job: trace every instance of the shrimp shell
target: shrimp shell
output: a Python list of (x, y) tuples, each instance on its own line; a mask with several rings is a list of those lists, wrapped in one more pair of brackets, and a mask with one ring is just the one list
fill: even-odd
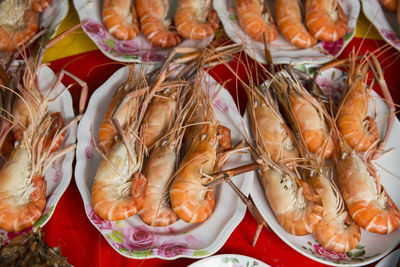
[(329, 42), (334, 42), (342, 38), (346, 35), (348, 27), (348, 20), (345, 14), (340, 6), (337, 2), (337, 0), (306, 0), (306, 24), (308, 29), (313, 36), (318, 39)]
[(170, 31), (170, 22), (167, 18), (169, 8), (169, 4), (167, 0), (136, 0), (136, 6), (138, 14), (140, 21), (142, 33), (146, 36), (150, 43), (163, 48), (173, 47), (180, 43), (180, 38), (177, 32)]
[[(267, 42), (271, 42), (275, 40), (278, 35), (278, 31), (276, 26), (270, 13), (265, 3), (261, 0), (236, 0), (236, 11), (238, 18), (240, 24), (243, 29), (250, 37), (259, 42), (263, 42), (264, 34)], [(267, 9), (267, 13), (263, 13), (264, 9)]]
[(213, 172), (216, 161), (216, 152), (218, 144), (217, 127), (211, 124), (205, 124), (202, 129), (195, 137), (191, 146), (181, 162), (175, 179), (172, 184), (170, 192), (171, 202), (173, 208), (175, 212), (183, 221), (191, 223), (196, 223), (205, 221), (211, 214), (215, 203), (215, 199), (213, 189), (203, 186), (202, 179), (203, 174), (209, 174)]
[(212, 35), (218, 27), (219, 20), (216, 11), (211, 9), (211, 0), (179, 0), (177, 10), (175, 17), (175, 23), (178, 34), (185, 38), (197, 40), (206, 38)]
[(104, 0), (103, 7), (103, 22), (105, 26), (111, 35), (120, 40), (130, 40), (135, 38), (139, 34), (140, 30), (135, 7), (131, 0)]
[(298, 0), (277, 0), (275, 3), (275, 14), (277, 23), (279, 28), (281, 32), (286, 38), (290, 42), (298, 47), (303, 48), (307, 48), (312, 46), (316, 44), (317, 40), (310, 34), (305, 26), (302, 22), (302, 18)]
[(303, 187), (296, 182), (293, 177), (278, 170), (274, 167), (269, 167), (265, 165), (261, 168), (258, 176), (260, 180), (271, 208), (280, 224), (288, 233), (295, 235), (306, 235), (313, 232), (314, 226), (320, 221), (322, 213), (322, 207), (318, 204), (305, 198), (303, 194)]
[(398, 1), (396, 0), (379, 0), (382, 5), (387, 9), (392, 12), (395, 12), (397, 9)]
[(351, 216), (356, 223), (367, 231), (383, 234), (391, 233), (399, 227), (400, 223), (400, 213), (396, 205), (391, 199), (381, 184), (379, 193), (375, 179), (371, 176), (361, 158), (354, 153), (343, 156), (341, 159), (336, 159), (336, 169), (339, 187)]
[(53, 0), (32, 0), (32, 2), (31, 6), (33, 11), (38, 13), (42, 12), (50, 6)]

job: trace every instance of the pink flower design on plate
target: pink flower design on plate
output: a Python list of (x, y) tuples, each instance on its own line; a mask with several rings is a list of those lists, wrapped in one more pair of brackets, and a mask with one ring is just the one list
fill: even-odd
[(55, 173), (55, 175), (53, 179), (53, 182), (58, 183), (61, 181), (62, 175), (61, 170), (56, 170)]
[(344, 42), (343, 38), (335, 42), (329, 42), (321, 41), (321, 43), (325, 51), (329, 54), (334, 56), (338, 54), (342, 48), (344, 44)]
[(400, 42), (399, 38), (397, 36), (393, 31), (384, 29), (381, 29), (381, 34), (387, 39), (396, 44), (399, 44)]
[(142, 227), (129, 227), (127, 228), (121, 230), (121, 231), (124, 237), (122, 246), (130, 250), (143, 250), (151, 248), (155, 242), (155, 235)]
[(313, 252), (318, 255), (325, 257), (327, 259), (334, 261), (341, 261), (345, 259), (346, 258), (346, 254), (344, 253), (338, 253), (328, 250), (321, 245), (319, 244), (314, 244), (313, 247)]
[(85, 151), (85, 156), (86, 154), (87, 159), (92, 159), (93, 157), (93, 155), (92, 150), (90, 146), (87, 146), (84, 151)]
[(102, 219), (102, 218), (97, 215), (93, 208), (90, 207), (89, 209), (90, 209), (89, 213), (89, 217), (92, 222), (97, 225), (97, 227), (101, 230), (108, 230), (112, 229), (112, 225), (110, 221)]
[(189, 250), (186, 244), (180, 243), (170, 243), (164, 242), (158, 249), (158, 255), (166, 257), (174, 257), (178, 255), (190, 255), (192, 254), (191, 250)]
[(328, 96), (329, 96), (330, 93), (332, 97), (335, 102), (337, 102), (339, 101), (344, 90), (344, 86), (342, 83), (335, 81), (335, 82), (328, 78), (327, 77), (319, 76), (316, 81), (317, 83), (320, 87), (325, 95)]
[(88, 21), (87, 23), (83, 25), (84, 29), (89, 33), (94, 36), (99, 37), (97, 38), (103, 39), (107, 38), (108, 33), (107, 32), (103, 25), (100, 24), (95, 22)]

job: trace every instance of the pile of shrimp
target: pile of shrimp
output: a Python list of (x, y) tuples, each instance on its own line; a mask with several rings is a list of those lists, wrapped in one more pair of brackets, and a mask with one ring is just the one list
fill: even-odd
[[(248, 97), (247, 110), (250, 119), (252, 138), (247, 138), (252, 147), (253, 156), (259, 167), (257, 173), (269, 204), (279, 223), (291, 235), (312, 235), (322, 246), (329, 250), (342, 253), (354, 249), (361, 239), (361, 228), (367, 231), (380, 234), (390, 234), (400, 227), (400, 212), (380, 182), (380, 176), (374, 162), (385, 150), (385, 146), (394, 120), (395, 108), (376, 56), (372, 53), (356, 57), (354, 52), (349, 58), (322, 66), (316, 73), (313, 79), (288, 66), (280, 72), (275, 74), (261, 65), (256, 66), (258, 75), (263, 74), (268, 81), (259, 88), (249, 71), (250, 82), (246, 83), (240, 80)], [(324, 96), (315, 82), (316, 78), (321, 71), (336, 65), (344, 67), (348, 73), (346, 88), (339, 103), (334, 102), (329, 96)], [(372, 98), (370, 85), (374, 82), (379, 84), (389, 111), (385, 133), (382, 137), (378, 136), (376, 122), (368, 114), (368, 107)], [(300, 82), (299, 77), (307, 77), (307, 82)]]
[(50, 6), (52, 0), (4, 0), (0, 2), (0, 52), (8, 52), (15, 51), (24, 45), (28, 44), (34, 40), (34, 37), (37, 33), (39, 29), (39, 23), (40, 13)]
[(174, 19), (174, 24), (168, 16), (170, 5), (168, 0), (138, 0), (134, 1), (130, 0), (115, 1), (111, 0), (104, 0), (102, 18), (105, 26), (111, 35), (120, 40), (130, 40), (142, 33), (152, 45), (159, 47), (166, 48), (174, 47), (180, 43), (182, 38), (197, 40), (204, 39), (213, 35), (219, 24), (217, 13), (211, 8), (212, 0), (178, 0), (176, 13)]
[[(0, 170), (0, 228), (9, 232), (21, 231), (32, 226), (41, 216), (46, 205), (47, 184), (45, 176), (45, 172), (58, 158), (75, 149), (75, 144), (69, 145), (64, 144), (64, 138), (70, 127), (78, 122), (82, 115), (80, 114), (66, 123), (60, 112), (53, 113), (49, 111), (48, 105), (59, 97), (62, 92), (57, 91), (63, 77), (67, 72), (62, 70), (56, 81), (46, 88), (39, 88), (38, 75), (44, 49), (36, 55), (28, 57), (23, 56), (25, 64), (20, 64), (10, 77), (3, 70), (1, 75), (2, 105), (0, 123), (0, 143), (2, 164)], [(83, 87), (81, 96), (79, 112), (82, 113), (85, 105), (87, 93), (87, 87)], [(61, 35), (46, 44), (45, 49), (60, 40), (65, 35)], [(69, 75), (79, 83), (84, 84), (81, 80), (71, 74)]]
[[(210, 179), (210, 175), (218, 170), (227, 158), (226, 154), (231, 149), (230, 130), (219, 123), (213, 107), (213, 101), (208, 91), (204, 89), (205, 79), (204, 66), (209, 67), (216, 63), (229, 60), (232, 53), (238, 50), (239, 45), (229, 45), (215, 48), (211, 45), (203, 50), (182, 48), (174, 48), (160, 69), (145, 75), (134, 70), (132, 65), (128, 80), (117, 90), (112, 99), (97, 133), (97, 137), (92, 133), (96, 149), (102, 157), (94, 178), (92, 189), (92, 204), (95, 212), (102, 218), (108, 220), (124, 220), (137, 213), (145, 224), (158, 227), (170, 225), (180, 219), (188, 223), (199, 223), (205, 221), (212, 213), (215, 201), (213, 188), (203, 185)], [(175, 57), (175, 53), (184, 53), (183, 57)]]
[[(315, 45), (318, 40), (334, 42), (344, 37), (348, 30), (348, 19), (337, 0), (306, 0), (304, 7), (299, 0), (279, 0), (275, 1), (274, 12), (276, 18), (274, 18), (265, 0), (235, 0), (236, 12), (240, 26), (251, 38), (261, 43), (265, 41), (269, 43), (275, 40), (278, 35), (278, 29), (286, 39), (292, 44), (300, 48), (308, 48)], [(303, 25), (302, 16), (305, 15), (305, 23)], [(304, 9), (304, 14), (302, 14), (302, 9)]]

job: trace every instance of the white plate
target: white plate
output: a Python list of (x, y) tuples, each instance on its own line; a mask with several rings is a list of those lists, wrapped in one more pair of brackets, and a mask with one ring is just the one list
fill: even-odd
[[(276, 40), (270, 43), (269, 47), (274, 64), (282, 64), (289, 63), (294, 64), (313, 63), (320, 64), (328, 62), (337, 57), (351, 40), (355, 34), (357, 19), (359, 15), (360, 8), (360, 4), (358, 0), (338, 0), (341, 6), (348, 18), (348, 32), (344, 38), (335, 42), (325, 42), (321, 41), (311, 48), (305, 49), (301, 49), (291, 44), (280, 34)], [(256, 60), (262, 63), (267, 63), (265, 59), (263, 43), (257, 42), (252, 39), (243, 31), (238, 22), (235, 10), (235, 0), (214, 0), (214, 7), (218, 14), (223, 24), (226, 34), (236, 43), (240, 43), (245, 42), (245, 50), (247, 54)], [(273, 7), (275, 1), (271, 0), (266, 0), (272, 13), (274, 13)], [(304, 0), (303, 5), (304, 8)]]
[(390, 44), (391, 46), (400, 51), (400, 38), (396, 12), (390, 12), (382, 6), (378, 0), (362, 0), (362, 8), (364, 13), (367, 18), (376, 28), (384, 40)]
[[(84, 202), (86, 214), (91, 222), (101, 233), (113, 248), (123, 256), (136, 259), (151, 258), (174, 259), (180, 257), (200, 258), (211, 255), (220, 249), (229, 237), (231, 233), (244, 217), (246, 207), (227, 184), (221, 184), (215, 188), (216, 201), (213, 213), (205, 222), (197, 224), (188, 224), (180, 220), (170, 226), (153, 228), (145, 225), (137, 214), (125, 220), (117, 221), (111, 221), (103, 220), (94, 213), (92, 205), (91, 192), (94, 177), (101, 157), (94, 149), (90, 134), (90, 126), (96, 134), (107, 108), (116, 89), (128, 78), (128, 68), (124, 67), (115, 73), (100, 87), (95, 91), (90, 100), (87, 110), (78, 127), (77, 163), (75, 170), (75, 179)], [(222, 124), (231, 129), (232, 139), (233, 144), (240, 139), (240, 134), (224, 114), (227, 114), (236, 125), (240, 125), (241, 117), (229, 92), (223, 89), (216, 100), (215, 105), (218, 118)], [(247, 174), (233, 179), (235, 183), (245, 195), (248, 195), (254, 174)], [(228, 168), (251, 162), (250, 156), (246, 154), (238, 154), (229, 159), (223, 168)], [(210, 84), (217, 84), (209, 75), (208, 80)]]
[[(260, 212), (272, 230), (286, 243), (291, 247), (300, 253), (316, 261), (326, 264), (338, 266), (350, 265), (355, 266), (359, 266), (366, 265), (378, 260), (387, 254), (399, 244), (400, 240), (400, 228), (390, 234), (386, 235), (374, 234), (361, 229), (361, 239), (357, 248), (347, 253), (337, 253), (326, 250), (314, 239), (312, 235), (302, 236), (295, 236), (288, 233), (281, 227), (270, 207), (261, 184), (255, 177), (250, 194)], [(396, 205), (400, 208), (400, 168), (398, 162), (400, 155), (400, 142), (398, 138), (400, 134), (400, 123), (396, 117), (393, 127), (386, 149), (394, 148), (394, 150), (387, 154), (380, 157), (376, 163), (377, 168), (382, 177), (381, 182)], [(323, 90), (333, 88), (339, 91), (343, 91), (345, 87), (346, 74), (341, 71), (336, 69), (329, 69), (321, 74), (317, 79), (317, 83), (321, 86)], [(386, 123), (385, 119), (388, 112), (387, 107), (374, 91), (374, 94), (378, 99), (376, 108), (378, 115), (376, 119), (378, 123), (379, 132), (381, 136)], [(386, 170), (392, 172), (392, 174), (385, 171)], [(306, 69), (312, 72), (313, 69)]]
[[(75, 155), (75, 151), (70, 151), (65, 155), (56, 160), (45, 172), (45, 178), (47, 183), (46, 200), (46, 204), (45, 209), (41, 217), (37, 220), (33, 226), (34, 229), (44, 226), (50, 219), (59, 200), (71, 181), (72, 171), (72, 163)], [(61, 83), (56, 91), (55, 95), (63, 91), (63, 92), (54, 102), (50, 102), (48, 106), (50, 112), (61, 112), (65, 125), (75, 117), (72, 104), (72, 98), (68, 90), (65, 90), (65, 87)], [(50, 68), (44, 65), (38, 72), (39, 85), (41, 90), (45, 90), (55, 81), (56, 77)], [(75, 143), (76, 137), (77, 126), (73, 125), (66, 132), (64, 140), (60, 148), (61, 149), (65, 148)], [(12, 233), (0, 229), (0, 245), (6, 244), (16, 236), (30, 231), (32, 227), (20, 232)]]
[(381, 260), (374, 266), (377, 267), (389, 267), (398, 266), (398, 265), (400, 262), (400, 249), (398, 249), (389, 254)]
[(68, 0), (52, 0), (52, 2), (50, 6), (41, 13), (40, 20), (40, 28), (43, 29), (47, 28), (49, 32), (47, 38), (50, 39), (54, 36), (63, 19), (65, 18), (68, 12), (69, 4)]
[[(171, 49), (165, 49), (152, 46), (142, 34), (138, 35), (134, 40), (121, 41), (110, 35), (104, 26), (102, 20), (102, 11), (103, 1), (97, 0), (74, 0), (73, 2), (81, 21), (87, 20), (87, 22), (82, 28), (104, 54), (108, 57), (114, 60), (124, 62), (154, 63), (158, 63), (163, 61)], [(203, 40), (196, 41), (180, 38), (183, 40), (178, 46), (195, 47), (202, 47), (207, 45), (213, 40), (213, 35)], [(169, 17), (173, 17), (175, 13), (177, 2), (177, 0), (169, 1), (171, 7), (169, 11)]]
[(241, 266), (252, 267), (256, 266), (259, 267), (268, 267), (270, 266), (260, 261), (251, 257), (246, 256), (237, 254), (219, 254), (221, 255), (217, 255), (206, 258), (195, 262), (189, 265), (188, 267), (237, 267)]

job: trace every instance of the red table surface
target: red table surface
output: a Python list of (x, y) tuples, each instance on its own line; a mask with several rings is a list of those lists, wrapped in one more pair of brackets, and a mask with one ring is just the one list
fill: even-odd
[[(61, 198), (49, 222), (44, 226), (45, 240), (51, 246), (59, 246), (63, 254), (73, 266), (138, 266), (186, 266), (198, 259), (181, 258), (171, 261), (157, 259), (135, 260), (123, 257), (112, 248), (88, 219), (84, 210), (83, 202), (73, 177), (71, 182), (66, 191)], [(216, 254), (241, 254), (256, 258), (272, 266), (325, 266), (308, 258), (297, 252), (287, 245), (273, 232), (263, 229), (255, 247), (251, 246), (252, 238), (257, 226), (255, 221), (247, 210), (245, 217), (233, 232), (225, 244)], [(114, 72), (126, 64), (111, 61), (98, 50), (65, 58), (52, 62), (50, 66), (56, 74), (62, 69), (66, 69), (88, 83), (90, 94), (106, 81)], [(389, 48), (379, 57), (384, 73), (395, 103), (400, 103), (400, 79), (398, 72), (400, 66), (399, 51)], [(218, 66), (212, 70), (211, 74), (218, 82), (230, 80), (225, 87), (236, 97), (236, 92), (239, 92), (240, 105), (243, 110), (245, 103), (245, 96), (241, 87), (237, 85), (235, 78), (224, 66)], [(373, 51), (380, 47), (386, 48), (384, 41), (364, 40), (355, 37), (339, 58), (346, 57), (355, 48), (361, 47), (360, 54), (368, 50)], [(79, 86), (74, 86), (70, 89), (76, 109), (80, 90)], [(64, 84), (74, 83), (69, 77), (63, 79)], [(240, 77), (244, 77), (244, 72), (239, 70)]]

